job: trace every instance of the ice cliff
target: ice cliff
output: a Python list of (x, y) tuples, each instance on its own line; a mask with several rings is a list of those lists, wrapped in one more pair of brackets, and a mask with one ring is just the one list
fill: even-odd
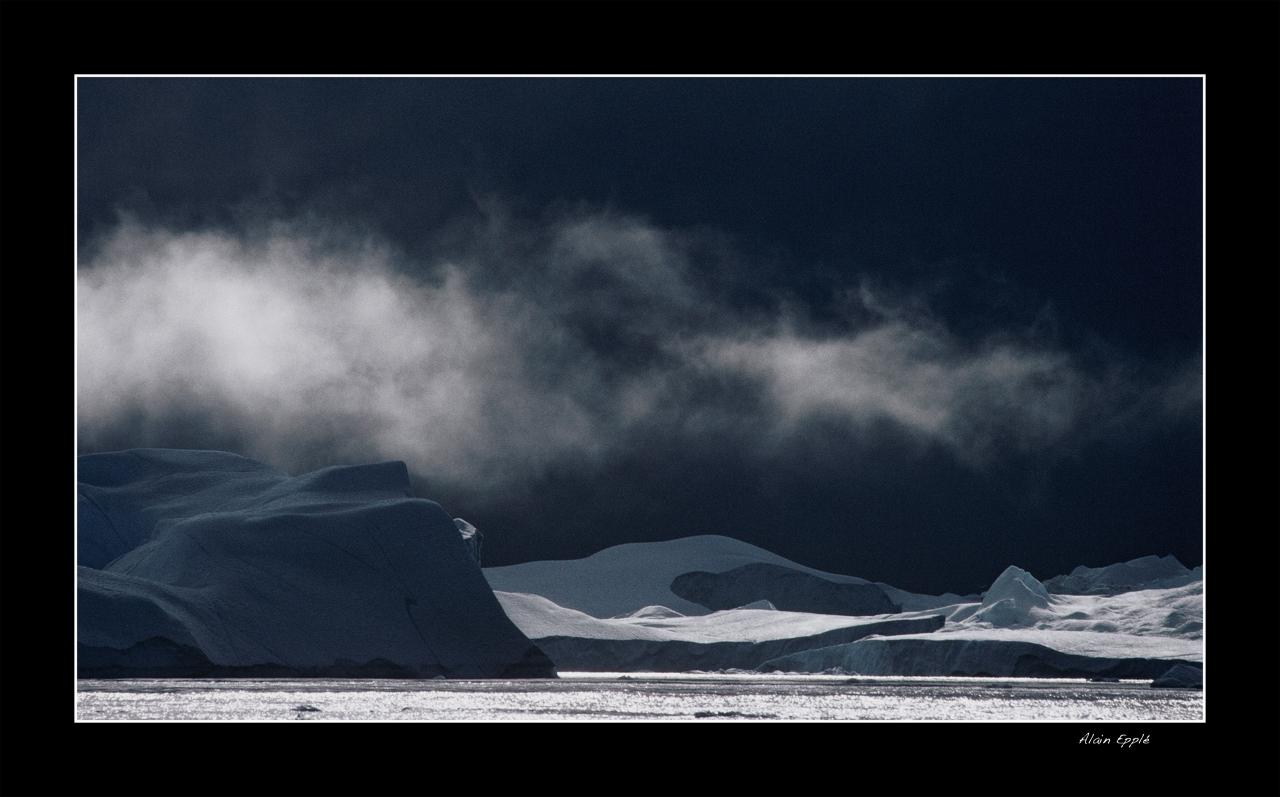
[(552, 663), (507, 617), (477, 566), (473, 542), (464, 540), (457, 523), (434, 502), (408, 497), (408, 473), (402, 462), (328, 468), (294, 478), (249, 459), (225, 452), (141, 449), (78, 457), (78, 664), (81, 677), (124, 675), (177, 676), (269, 675), (507, 677), (554, 676)]

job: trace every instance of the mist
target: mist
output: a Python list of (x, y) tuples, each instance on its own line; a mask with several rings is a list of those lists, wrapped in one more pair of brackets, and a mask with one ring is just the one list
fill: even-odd
[(195, 446), (229, 448), (293, 470), (340, 462), (398, 458), (433, 483), (496, 491), (518, 489), (559, 463), (589, 468), (653, 433), (669, 438), (713, 432), (736, 441), (741, 457), (766, 457), (794, 443), (797, 426), (820, 417), (854, 432), (894, 426), (922, 449), (937, 446), (974, 469), (1010, 452), (1053, 457), (1135, 414), (1178, 417), (1196, 409), (1198, 375), (1193, 363), (1155, 377), (1123, 359), (1087, 363), (1035, 329), (994, 329), (977, 340), (953, 334), (920, 297), (886, 295), (857, 274), (830, 289), (855, 297), (844, 318), (820, 323), (797, 300), (747, 308), (732, 301), (701, 264), (710, 249), (720, 263), (747, 259), (721, 237), (659, 227), (640, 217), (600, 211), (579, 211), (537, 223), (500, 213), (445, 236), (437, 257), (413, 260), (384, 239), (314, 222), (262, 222), (249, 229), (180, 232), (126, 220), (93, 247), (78, 276), (79, 446)]

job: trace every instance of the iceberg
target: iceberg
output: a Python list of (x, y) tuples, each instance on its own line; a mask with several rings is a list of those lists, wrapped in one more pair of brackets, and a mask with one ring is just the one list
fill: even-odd
[(1186, 585), (1202, 579), (1202, 568), (1188, 569), (1172, 555), (1161, 557), (1150, 555), (1124, 562), (1096, 568), (1078, 566), (1067, 575), (1061, 575), (1044, 581), (1045, 586), (1050, 592), (1066, 594), (1092, 594), (1113, 595), (1135, 590), (1177, 587)]
[(1202, 584), (1198, 577), (1178, 586), (1103, 594), (1058, 594), (1021, 567), (1008, 566), (980, 596), (923, 596), (861, 578), (817, 571), (730, 537), (707, 535), (661, 542), (620, 545), (579, 560), (534, 562), (483, 571), (512, 620), (562, 668), (606, 671), (752, 669), (806, 673), (839, 672), (879, 675), (961, 675), (1155, 678), (1176, 663), (1198, 668), (1203, 655)]
[(1045, 615), (1053, 600), (1044, 586), (1028, 572), (1015, 566), (1009, 566), (983, 595), (980, 607), (969, 618), (971, 622), (985, 622), (997, 627), (1012, 627), (1032, 624)]
[(942, 615), (947, 623), (935, 633), (864, 639), (823, 649), (812, 649), (765, 662), (761, 667), (772, 671), (807, 672), (837, 671), (867, 675), (953, 675), (1153, 678), (1167, 671), (1174, 662), (1198, 669), (1203, 658), (1202, 585), (1199, 581), (1176, 588), (1133, 591), (1115, 595), (1055, 595), (1024, 569), (1009, 566), (996, 580), (981, 601), (898, 615), (904, 617)]
[(1203, 673), (1202, 669), (1184, 664), (1177, 664), (1153, 680), (1151, 686), (1153, 688), (1180, 688), (1203, 689)]
[(937, 616), (904, 618), (895, 616), (863, 617), (790, 612), (766, 608), (740, 608), (687, 617), (662, 606), (649, 606), (627, 615), (604, 620), (557, 604), (542, 596), (498, 591), (497, 597), (513, 622), (549, 656), (560, 670), (585, 671), (639, 671), (672, 672), (699, 670), (752, 670), (772, 658), (811, 648), (829, 646), (870, 636), (930, 632), (943, 626), (944, 618)]
[(765, 601), (780, 610), (856, 616), (895, 613), (902, 608), (890, 600), (883, 589), (871, 583), (841, 583), (799, 570), (774, 564), (759, 562), (738, 567), (722, 573), (699, 571), (688, 572), (675, 577), (670, 586), (672, 593), (714, 611)]
[(1198, 670), (1201, 646), (1180, 640), (1109, 638), (1118, 635), (1071, 632), (1025, 634), (1014, 631), (984, 631), (964, 630), (923, 635), (918, 634), (864, 639), (848, 644), (808, 650), (764, 662), (761, 670), (806, 673), (830, 671), (861, 675), (935, 676), (1153, 678), (1169, 669), (1175, 662)]
[(577, 560), (548, 560), (484, 569), (485, 576), (496, 591), (541, 595), (561, 606), (602, 618), (615, 617), (657, 604), (687, 615), (699, 615), (765, 600), (781, 609), (826, 610), (844, 604), (842, 610), (860, 615), (935, 608), (960, 603), (961, 595), (922, 596), (853, 576), (830, 573), (805, 566), (756, 546), (723, 535), (698, 535), (666, 541), (617, 545)]
[(483, 576), (458, 524), (435, 502), (409, 497), (408, 471), (402, 462), (327, 468), (295, 478), (247, 458), (224, 452), (141, 449), (78, 457), (78, 668), (80, 677), (362, 676), (367, 677), (555, 677), (550, 659), (509, 620)]

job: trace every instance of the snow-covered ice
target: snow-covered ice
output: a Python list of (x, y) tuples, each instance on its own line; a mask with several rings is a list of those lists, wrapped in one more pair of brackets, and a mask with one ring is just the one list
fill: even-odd
[(512, 624), (495, 598), (453, 519), (432, 501), (410, 498), (407, 469), (401, 462), (328, 468), (294, 478), (252, 460), (224, 452), (143, 449), (79, 457), (78, 657), (81, 674), (336, 675), (506, 677), (555, 675), (545, 655)]
[[(575, 609), (600, 618), (617, 617), (655, 604), (688, 615), (709, 614), (712, 609), (671, 592), (671, 586), (678, 576), (695, 572), (719, 574), (752, 565), (768, 564), (810, 575), (838, 584), (873, 585), (869, 580), (810, 568), (753, 545), (723, 535), (698, 535), (660, 542), (624, 544), (610, 547), (582, 559), (538, 561), (484, 569), (485, 576), (496, 591), (542, 595), (560, 606)], [(950, 605), (962, 600), (961, 595), (921, 596), (881, 584), (873, 584), (882, 590), (891, 602), (907, 611)]]
[(930, 631), (942, 626), (942, 617), (903, 617), (888, 615), (873, 618), (742, 608), (685, 617), (665, 607), (651, 606), (617, 618), (604, 619), (558, 605), (543, 596), (498, 591), (497, 596), (509, 616), (526, 635), (537, 642), (561, 670), (669, 671), (751, 669), (771, 658), (807, 648), (828, 646), (872, 635)]
[(819, 635), (839, 629), (860, 628), (898, 618), (898, 616), (860, 617), (741, 608), (693, 616), (681, 616), (658, 607), (620, 618), (602, 619), (560, 606), (541, 596), (515, 593), (496, 592), (498, 598), (510, 617), (533, 639), (566, 634), (586, 638), (674, 640), (692, 642), (759, 642)]
[[(733, 663), (717, 665), (812, 673), (830, 670), (882, 675), (1060, 675), (1149, 678), (1164, 672), (1175, 661), (1198, 667), (1203, 658), (1202, 584), (1198, 578), (1178, 586), (1104, 594), (1056, 594), (1026, 570), (1011, 565), (979, 597), (919, 596), (885, 585), (876, 585), (905, 611), (855, 617), (811, 612), (732, 610), (713, 612), (672, 592), (669, 586), (687, 574), (741, 572), (755, 564), (758, 578), (736, 581), (733, 598), (747, 601), (771, 590), (768, 578), (775, 575), (802, 586), (808, 583), (794, 574), (817, 574), (827, 584), (872, 584), (862, 578), (819, 572), (731, 538), (709, 535), (669, 541), (618, 546), (579, 560), (532, 563), (484, 571), (512, 619), (565, 667), (580, 669), (715, 669), (699, 646), (735, 644)], [(1169, 563), (1152, 557), (1155, 569), (1140, 560), (1097, 571), (1151, 574), (1143, 583), (1167, 583)], [(760, 661), (766, 647), (785, 638), (792, 649)], [(933, 626), (919, 630), (902, 621), (934, 620)], [(857, 634), (857, 639), (829, 643), (834, 633)]]
[(1200, 669), (1184, 664), (1177, 664), (1152, 681), (1152, 688), (1184, 688), (1196, 689), (1203, 688), (1203, 673)]
[(1090, 677), (1153, 678), (1166, 671), (1175, 660), (1198, 661), (1201, 655), (1199, 644), (1077, 632), (1038, 632), (1029, 634), (1021, 631), (966, 629), (958, 632), (868, 638), (847, 644), (803, 651), (766, 662), (761, 669), (788, 672), (815, 672), (838, 671), (861, 675)]
[(1115, 594), (1141, 589), (1153, 589), (1183, 586), (1201, 580), (1203, 571), (1200, 567), (1188, 569), (1172, 555), (1160, 557), (1151, 555), (1124, 562), (1096, 568), (1077, 566), (1070, 574), (1057, 576), (1046, 580), (1043, 585), (1051, 592), (1073, 594)]
[(869, 675), (991, 675), (995, 676), (1067, 674), (1151, 678), (1165, 671), (1173, 660), (1195, 665), (1203, 661), (1202, 583), (1198, 581), (1177, 588), (1140, 590), (1113, 595), (1054, 595), (1025, 570), (1011, 566), (1000, 575), (979, 603), (960, 604), (935, 610), (906, 613), (900, 616), (944, 615), (948, 622), (936, 633), (865, 639), (821, 650), (813, 649), (768, 662), (765, 667), (784, 671), (817, 672), (832, 669)]
[(687, 572), (675, 577), (670, 586), (672, 593), (714, 611), (721, 611), (764, 600), (775, 608), (789, 611), (858, 616), (897, 612), (902, 608), (891, 601), (883, 589), (874, 584), (838, 582), (792, 568), (769, 563), (753, 563), (719, 573), (700, 571)]
[(468, 521), (451, 517), (433, 502), (409, 497), (404, 463), (328, 468), (295, 478), (233, 453), (149, 449), (82, 456), (79, 460), (79, 662), (82, 675), (400, 676), (517, 677), (554, 675), (554, 668), (597, 671), (763, 670), (808, 673), (831, 671), (878, 675), (1096, 676), (1155, 678), (1178, 663), (1199, 671), (1203, 657), (1202, 571), (1187, 569), (1171, 557), (1148, 557), (1100, 568), (1079, 568), (1043, 583), (1016, 565), (1006, 568), (981, 596), (921, 596), (867, 579), (817, 570), (720, 534), (615, 546), (581, 559), (478, 568), (480, 533)]

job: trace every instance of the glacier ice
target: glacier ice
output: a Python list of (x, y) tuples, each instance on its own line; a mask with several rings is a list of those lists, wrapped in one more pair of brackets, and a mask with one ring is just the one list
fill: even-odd
[(969, 618), (976, 622), (984, 622), (1001, 627), (1013, 627), (1033, 624), (1042, 614), (1041, 610), (1048, 610), (1052, 599), (1045, 587), (1027, 571), (1011, 565), (1004, 571), (984, 594), (980, 606)]
[[(830, 671), (885, 675), (1007, 675), (1152, 678), (1179, 662), (1196, 669), (1203, 656), (1202, 582), (1197, 578), (1179, 586), (1104, 594), (1058, 594), (1021, 567), (1008, 566), (981, 596), (921, 596), (858, 578), (815, 571), (729, 537), (708, 536), (617, 546), (580, 560), (529, 563), (484, 571), (505, 609), (519, 627), (564, 668), (592, 670), (757, 668), (809, 673)], [(772, 577), (806, 588), (798, 596), (806, 601), (828, 601), (837, 585), (871, 585), (904, 611), (856, 617), (809, 611), (759, 611), (752, 602), (730, 610), (706, 611), (753, 595), (786, 592)], [(744, 574), (752, 578), (709, 579), (707, 575)], [(791, 640), (785, 653), (777, 653), (782, 639)], [(696, 578), (706, 590), (688, 589)]]
[[(891, 611), (895, 605), (909, 611), (951, 605), (963, 600), (959, 595), (930, 596), (918, 595), (858, 577), (825, 572), (796, 563), (762, 548), (722, 535), (699, 535), (658, 542), (621, 544), (580, 559), (537, 561), (508, 566), (484, 568), (484, 574), (496, 591), (542, 595), (563, 607), (572, 608), (600, 618), (616, 617), (652, 605), (662, 605), (686, 615), (708, 614), (711, 608), (672, 592), (672, 584), (682, 575), (696, 572), (722, 574), (745, 567), (764, 564), (815, 577), (826, 592), (834, 585), (865, 585), (865, 593), (885, 611)], [(732, 596), (721, 609), (761, 600), (772, 600), (766, 595), (747, 596), (749, 592)], [(767, 579), (756, 585), (771, 588)]]
[(616, 618), (602, 619), (557, 604), (542, 596), (498, 591), (498, 599), (516, 625), (543, 649), (560, 670), (589, 671), (669, 671), (753, 669), (767, 660), (807, 648), (827, 646), (875, 635), (931, 632), (944, 624), (942, 616), (910, 617), (891, 616), (863, 617), (792, 612), (753, 608), (734, 609), (687, 617), (662, 607), (649, 607)]
[(765, 562), (756, 562), (718, 573), (699, 571), (686, 572), (674, 578), (669, 588), (674, 594), (714, 611), (728, 609), (764, 600), (780, 610), (858, 616), (899, 612), (901, 607), (891, 601), (883, 589), (871, 583), (841, 583), (793, 568)]
[(78, 457), (78, 666), (82, 677), (118, 675), (326, 675), (491, 677), (554, 676), (551, 661), (505, 616), (454, 522), (435, 502), (408, 497), (408, 472), (401, 462), (327, 468), (293, 478), (258, 462), (226, 452), (141, 449)]
[(1153, 680), (1151, 686), (1153, 688), (1190, 688), (1194, 689), (1203, 688), (1203, 671), (1196, 667), (1181, 663), (1175, 665)]
[(1179, 587), (1201, 580), (1202, 568), (1188, 569), (1172, 555), (1162, 556), (1149, 555), (1124, 562), (1096, 568), (1079, 566), (1072, 570), (1070, 574), (1057, 576), (1046, 580), (1044, 584), (1050, 592), (1066, 594), (1092, 594), (1113, 595), (1134, 590)]
[(865, 579), (815, 570), (731, 537), (712, 535), (614, 546), (582, 559), (479, 569), (481, 533), (467, 520), (449, 517), (436, 503), (410, 497), (403, 463), (329, 468), (294, 478), (247, 458), (221, 452), (145, 449), (79, 457), (78, 526), (78, 656), (81, 675), (500, 677), (552, 676), (555, 668), (587, 670), (772, 670), (899, 675), (1070, 675), (1102, 678), (1170, 675), (1194, 681), (1204, 654), (1201, 568), (1189, 570), (1170, 557), (1147, 557), (1102, 568), (1079, 568), (1043, 583), (1016, 565), (1006, 568), (982, 595), (919, 595)]
[[(1198, 647), (1160, 641), (1146, 646), (1135, 646), (1132, 640), (1094, 640), (1098, 647), (1084, 651), (1071, 636), (1047, 634), (1031, 636), (1005, 631), (940, 633), (868, 638), (851, 643), (804, 651), (765, 662), (761, 670), (796, 672), (836, 671), (859, 675), (1154, 678), (1169, 669), (1179, 653), (1190, 656), (1199, 655)], [(1198, 668), (1199, 662), (1189, 658), (1183, 662), (1188, 668)]]
[(1027, 571), (1011, 566), (998, 577), (981, 601), (899, 615), (905, 617), (941, 613), (948, 622), (935, 633), (865, 639), (821, 649), (810, 649), (766, 662), (765, 669), (798, 672), (838, 671), (868, 675), (958, 675), (1153, 678), (1167, 671), (1174, 662), (1198, 669), (1203, 658), (1201, 582), (1168, 589), (1139, 590), (1113, 595), (1053, 595)]

